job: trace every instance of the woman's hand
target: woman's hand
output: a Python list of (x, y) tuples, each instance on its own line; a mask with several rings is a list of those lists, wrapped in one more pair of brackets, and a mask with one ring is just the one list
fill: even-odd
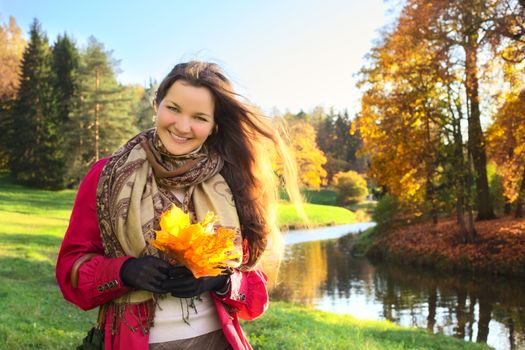
[(190, 270), (182, 266), (174, 267), (169, 270), (169, 278), (165, 280), (161, 283), (161, 288), (172, 294), (174, 297), (187, 298), (197, 296), (207, 291), (212, 291), (226, 293), (229, 287), (229, 274), (210, 277), (195, 278)]
[(149, 291), (156, 293), (164, 293), (169, 292), (162, 287), (162, 283), (169, 278), (169, 272), (172, 267), (169, 263), (159, 258), (152, 256), (147, 256), (140, 258), (133, 258), (126, 261), (122, 266), (120, 272), (120, 277), (122, 281), (126, 286)]

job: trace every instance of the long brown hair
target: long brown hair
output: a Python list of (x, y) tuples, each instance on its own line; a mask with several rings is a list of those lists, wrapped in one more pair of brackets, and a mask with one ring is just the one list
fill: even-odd
[(284, 130), (282, 126), (263, 116), (247, 103), (242, 101), (242, 96), (234, 92), (232, 85), (217, 64), (197, 61), (192, 61), (176, 65), (160, 84), (154, 101), (158, 106), (174, 82), (180, 79), (196, 87), (206, 87), (211, 91), (215, 99), (214, 118), (218, 128), (206, 141), (207, 145), (215, 150), (223, 157), (225, 164), (221, 172), (232, 191), (240, 221), (242, 235), (248, 245), (249, 256), (241, 268), (248, 269), (252, 268), (257, 264), (269, 245), (274, 251), (279, 252), (282, 246), (282, 240), (276, 222), (276, 214), (278, 198), (278, 180), (271, 167), (271, 155), (267, 147), (271, 145), (284, 162), (284, 184), (291, 200), (300, 208), (301, 198), (298, 186), (296, 166), (282, 134)]

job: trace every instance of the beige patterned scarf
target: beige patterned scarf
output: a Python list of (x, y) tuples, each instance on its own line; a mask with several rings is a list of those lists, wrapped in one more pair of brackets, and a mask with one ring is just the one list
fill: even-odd
[[(97, 190), (97, 213), (105, 254), (109, 257), (131, 256), (140, 257), (147, 255), (165, 256), (146, 242), (154, 238), (154, 230), (159, 228), (160, 215), (174, 203), (184, 211), (189, 213), (193, 221), (202, 220), (208, 211), (213, 211), (219, 218), (218, 225), (237, 229), (238, 235), (234, 243), (242, 250), (238, 218), (231, 190), (224, 179), (219, 173), (224, 163), (218, 154), (203, 147), (199, 150), (183, 156), (173, 156), (163, 146), (154, 129), (149, 129), (137, 135), (111, 156), (101, 173)], [(115, 300), (114, 304), (134, 304), (151, 300), (155, 297), (151, 292), (135, 290)], [(184, 194), (181, 201), (173, 194), (174, 190)]]

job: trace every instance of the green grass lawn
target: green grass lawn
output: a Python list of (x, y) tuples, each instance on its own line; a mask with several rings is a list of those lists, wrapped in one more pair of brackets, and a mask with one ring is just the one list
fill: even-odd
[(288, 196), (283, 192), (280, 193), (282, 201), (279, 206), (278, 211), (278, 223), (280, 227), (284, 229), (291, 228), (299, 228), (307, 226), (315, 227), (324, 226), (328, 226), (358, 222), (367, 221), (368, 215), (365, 214), (365, 211), (359, 208), (360, 212), (356, 213), (346, 208), (337, 206), (336, 201), (336, 193), (328, 189), (322, 189), (318, 191), (310, 190), (304, 190), (303, 195), (305, 199), (304, 210), (309, 220), (308, 224), (298, 215), (293, 205), (287, 202)]
[[(325, 205), (306, 203), (304, 205), (304, 210), (310, 222), (311, 226), (326, 226), (351, 223), (357, 222), (356, 215), (350, 210), (340, 207)], [(293, 205), (285, 202), (281, 202), (278, 211), (278, 222), (280, 227), (288, 227), (293, 228), (304, 227), (306, 224), (304, 220), (298, 215)]]
[[(376, 205), (376, 201), (364, 201), (357, 204), (347, 206), (346, 208), (339, 207), (337, 203), (337, 196), (336, 192), (330, 189), (320, 189), (319, 191), (306, 189), (301, 191), (306, 202), (305, 206), (305, 211), (310, 219), (311, 226), (322, 226), (360, 222), (366, 222), (371, 221), (371, 215)], [(299, 227), (304, 226), (304, 222), (295, 212), (292, 206), (287, 204), (288, 198), (287, 194), (281, 190), (280, 195), (283, 204), (280, 206), (278, 220), (281, 227), (286, 227), (286, 222), (292, 227)]]
[[(75, 191), (69, 190), (54, 192), (31, 189), (11, 184), (5, 175), (0, 175), (0, 311), (0, 349), (74, 349), (96, 320), (96, 311), (84, 312), (64, 300), (55, 281), (54, 272), (57, 253), (67, 225)], [(423, 331), (400, 328), (386, 322), (359, 321), (352, 318), (292, 306), (285, 303), (272, 303), (268, 312), (261, 318), (252, 322), (245, 322), (244, 326), (255, 349), (484, 349), (485, 347), (451, 338), (429, 334)]]
[(316, 204), (327, 205), (331, 205), (333, 206), (337, 205), (336, 196), (337, 198), (336, 192), (332, 190), (328, 189), (320, 189), (319, 191), (311, 190), (305, 190), (303, 193), (305, 200), (310, 203)]
[(96, 316), (94, 312), (85, 313), (78, 310), (75, 306), (65, 302), (55, 281), (54, 270), (57, 253), (67, 225), (74, 198), (75, 191), (69, 190), (56, 192), (37, 190), (11, 184), (3, 174), (0, 178), (0, 311), (0, 348), (11, 349), (27, 349), (31, 348), (52, 349), (73, 349), (93, 322)]
[[(337, 206), (336, 197), (336, 192), (332, 190), (328, 189), (320, 189), (319, 191), (307, 189), (301, 191), (306, 202), (314, 204), (328, 205)], [(282, 200), (287, 201), (289, 200), (287, 193), (283, 190), (280, 191), (280, 196)]]

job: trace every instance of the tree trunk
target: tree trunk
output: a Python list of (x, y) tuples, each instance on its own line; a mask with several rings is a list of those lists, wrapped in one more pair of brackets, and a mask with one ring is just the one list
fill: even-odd
[(430, 121), (428, 117), (425, 119), (426, 133), (426, 146), (427, 150), (425, 153), (426, 169), (427, 167), (426, 176), (426, 199), (430, 205), (430, 213), (432, 220), (433, 225), (437, 225), (438, 221), (438, 211), (434, 184), (433, 181), (433, 174), (435, 170), (432, 147), (430, 125)]
[(468, 219), (467, 226), (467, 231), (465, 237), (464, 242), (473, 242), (477, 235), (474, 224), (474, 220), (472, 198), (474, 197), (472, 193), (473, 183), (472, 158), (470, 151), (467, 158), (466, 175), (466, 193), (467, 193), (465, 209), (466, 209)]
[(512, 317), (509, 317), (507, 323), (509, 338), (508, 336), (510, 346), (510, 350), (512, 350), (516, 349), (516, 337), (515, 332), (516, 334), (515, 328), (514, 321)]
[(477, 74), (477, 51), (478, 47), (477, 40), (477, 32), (468, 35), (464, 46), (466, 57), (466, 89), (468, 102), (470, 107), (468, 117), (468, 147), (473, 159), (473, 163), (475, 171), (476, 190), (478, 215), (476, 220), (487, 220), (494, 219), (495, 217), (489, 193), (489, 189), (486, 168), (487, 163), (482, 129), (481, 130), (479, 100), (479, 84)]
[(456, 206), (457, 222), (459, 226), (459, 233), (461, 241), (466, 241), (466, 237), (468, 236), (468, 231), (464, 221), (465, 198), (465, 171), (463, 149), (463, 141), (461, 131), (461, 116), (454, 123), (454, 142), (455, 146), (454, 157), (454, 162), (456, 165)]
[[(459, 226), (460, 230), (460, 236), (462, 237), (466, 237), (467, 235), (467, 230), (464, 218), (464, 211), (463, 198), (459, 197), (458, 196), (456, 204), (457, 218), (457, 222)], [(462, 239), (463, 241), (467, 239)]]
[(473, 340), (474, 331), (473, 327), (476, 322), (475, 314), (476, 310), (476, 296), (471, 293), (468, 293), (469, 304), (467, 312), (467, 318), (466, 333), (465, 335), (468, 340), (472, 342)]
[(486, 343), (488, 338), (489, 328), (489, 324), (491, 319), (492, 313), (492, 306), (489, 300), (487, 300), (483, 295), (479, 297), (479, 306), (478, 329), (478, 333), (477, 337), (476, 342), (481, 343)]
[(437, 299), (437, 288), (434, 286), (428, 290), (428, 307), (427, 326), (427, 330), (433, 333), (436, 322)]
[(504, 207), (504, 215), (510, 215), (512, 210), (512, 206), (511, 203), (505, 202)]
[(465, 332), (467, 319), (466, 308), (466, 303), (467, 295), (466, 290), (462, 288), (456, 291), (457, 295), (456, 308), (456, 315), (457, 325), (454, 330), (454, 336), (458, 337), (462, 339), (465, 337)]

